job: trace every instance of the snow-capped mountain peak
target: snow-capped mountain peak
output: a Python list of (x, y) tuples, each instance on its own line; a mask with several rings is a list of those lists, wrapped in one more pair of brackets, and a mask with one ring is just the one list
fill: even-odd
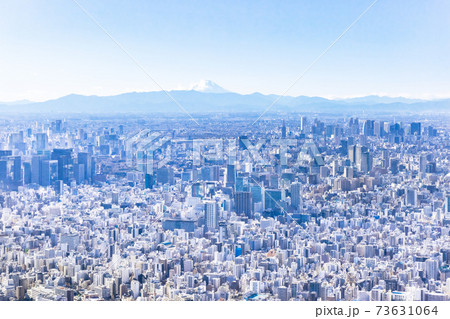
[(198, 82), (193, 84), (190, 89), (195, 91), (209, 93), (222, 93), (229, 92), (214, 82), (210, 80), (202, 80)]

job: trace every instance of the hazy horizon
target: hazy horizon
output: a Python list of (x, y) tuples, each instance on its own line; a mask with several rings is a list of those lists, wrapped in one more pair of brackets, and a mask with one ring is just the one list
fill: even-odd
[[(299, 97), (322, 98), (334, 101), (342, 101), (361, 98), (374, 97), (390, 99), (405, 99), (409, 100), (434, 101), (449, 99), (450, 97), (431, 97), (425, 98), (421, 97), (409, 96), (391, 95), (375, 93), (363, 95), (336, 96), (304, 95), (293, 95), (287, 94), (286, 97)], [(75, 92), (46, 99), (23, 99), (6, 101), (0, 100), (0, 103), (7, 104), (21, 104), (43, 102), (54, 100), (72, 95), (91, 96), (105, 97), (133, 93), (163, 92), (163, 90), (133, 90), (131, 91), (126, 91), (108, 94), (91, 94), (77, 93)], [(176, 91), (195, 91), (203, 93), (212, 93), (216, 94), (229, 93), (233, 93), (243, 95), (261, 94), (266, 95), (273, 95), (277, 96), (282, 94), (272, 93), (264, 93), (256, 91), (254, 92), (242, 93), (228, 90), (224, 88), (225, 92), (212, 92), (204, 91), (192, 88), (205, 79), (184, 87), (180, 86), (172, 89), (165, 89), (169, 92)], [(218, 83), (212, 82), (217, 85), (218, 85), (222, 88)]]
[[(210, 79), (231, 91), (242, 94), (259, 93), (281, 95), (299, 76), (373, 1), (289, 1), (285, 2), (267, 1), (256, 3), (194, 1), (189, 3), (177, 2), (164, 3), (141, 1), (125, 2), (79, 0), (79, 4), (132, 55), (166, 91), (188, 87), (200, 79)], [(450, 28), (446, 13), (450, 10), (450, 2), (434, 1), (378, 1), (311, 69), (286, 95), (293, 96), (316, 96), (333, 99), (373, 95), (422, 99), (438, 99), (450, 97), (448, 89), (450, 82), (449, 70), (450, 34), (442, 31)], [(154, 91), (159, 89), (101, 29), (72, 1), (56, 2), (20, 0), (0, 3), (0, 37), (3, 49), (0, 53), (0, 101), (7, 102), (22, 100), (44, 101), (72, 94), (107, 96), (136, 91)]]

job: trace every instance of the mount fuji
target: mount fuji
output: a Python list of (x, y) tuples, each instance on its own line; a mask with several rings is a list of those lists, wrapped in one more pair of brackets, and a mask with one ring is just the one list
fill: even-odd
[(202, 80), (198, 82), (193, 84), (190, 88), (190, 90), (206, 93), (225, 93), (229, 92), (214, 82), (210, 80)]

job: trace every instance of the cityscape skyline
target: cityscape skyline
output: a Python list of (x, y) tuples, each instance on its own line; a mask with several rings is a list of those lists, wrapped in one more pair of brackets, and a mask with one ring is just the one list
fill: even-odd
[(254, 119), (241, 114), (229, 114), (225, 116), (203, 115), (199, 126), (187, 118), (163, 115), (136, 115), (83, 118), (48, 119), (37, 114), (2, 121), (0, 133), (0, 300), (77, 301), (92, 300), (189, 301), (237, 300), (382, 301), (450, 301), (450, 174), (448, 162), (448, 116), (386, 115), (363, 119), (338, 115), (297, 114), (286, 118), (274, 115), (251, 124)]

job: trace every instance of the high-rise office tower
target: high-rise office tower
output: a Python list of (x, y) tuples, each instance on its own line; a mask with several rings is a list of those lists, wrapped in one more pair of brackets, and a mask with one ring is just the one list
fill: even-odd
[(282, 198), (282, 191), (277, 189), (275, 190), (271, 189), (267, 189), (263, 191), (264, 199), (264, 209), (267, 210), (279, 210), (281, 205), (280, 206), (280, 202)]
[(382, 136), (382, 127), (379, 121), (375, 121), (377, 122), (374, 122), (374, 135), (378, 137)]
[(384, 135), (385, 135), (389, 134), (390, 130), (390, 123), (386, 122), (383, 123), (383, 127)]
[(54, 127), (54, 132), (57, 133), (61, 133), (62, 131), (62, 120), (57, 120), (51, 124), (54, 124), (53, 129)]
[(24, 175), (24, 184), (30, 184), (32, 181), (32, 174), (31, 163), (29, 162), (25, 162), (23, 163)]
[(206, 225), (208, 229), (216, 229), (218, 226), (219, 217), (218, 204), (214, 201), (207, 201), (205, 204), (205, 211)]
[(53, 160), (57, 160), (58, 162), (58, 180), (62, 180), (65, 184), (69, 184), (70, 175), (70, 171), (72, 167), (73, 162), (72, 159), (72, 149), (55, 149), (52, 151), (51, 158)]
[(83, 180), (88, 181), (88, 183), (91, 183), (93, 179), (94, 175), (94, 170), (95, 166), (93, 166), (93, 161), (91, 155), (87, 152), (79, 152), (77, 155), (78, 165), (82, 165), (82, 168), (80, 168), (80, 172), (82, 176), (81, 176)]
[(13, 181), (16, 183), (21, 183), (23, 179), (22, 176), (22, 160), (20, 156), (17, 156), (13, 158)]
[(425, 154), (421, 154), (423, 155), (420, 155), (419, 162), (419, 170), (421, 173), (425, 173), (426, 171), (428, 161), (427, 160), (427, 156)]
[(24, 300), (25, 296), (25, 290), (23, 286), (17, 286), (16, 289), (16, 296), (17, 300)]
[(235, 208), (236, 214), (241, 215), (245, 215), (249, 217), (251, 217), (253, 212), (252, 201), (252, 193), (250, 192), (236, 192), (234, 197), (235, 203)]
[(357, 145), (355, 148), (355, 163), (358, 167), (360, 164), (361, 159), (361, 155), (365, 150), (366, 152), (367, 148), (363, 146)]
[(35, 144), (36, 142), (35, 147), (38, 152), (43, 151), (48, 149), (48, 137), (46, 133), (36, 133), (35, 136), (36, 139)]
[(373, 136), (374, 134), (374, 121), (372, 120), (365, 120), (363, 126), (363, 134), (366, 136)]
[(307, 118), (305, 116), (301, 116), (300, 121), (300, 129), (302, 133), (306, 133)]
[(382, 152), (382, 167), (384, 168), (388, 168), (389, 166), (389, 150), (385, 149), (383, 149)]
[(332, 163), (332, 172), (331, 172), (334, 177), (338, 175), (339, 171), (339, 162), (336, 160), (335, 159)]
[(356, 146), (355, 158), (355, 162), (357, 167), (360, 171), (365, 173), (371, 170), (372, 168), (372, 157), (367, 148), (367, 147), (357, 145), (359, 146)]
[(40, 182), (40, 174), (41, 176), (40, 169), (41, 171), (40, 164), (43, 157), (44, 156), (33, 156), (31, 162), (31, 183), (38, 184), (39, 186)]
[[(45, 159), (40, 161), (39, 180), (39, 185), (44, 186), (49, 186), (51, 183), (51, 179), (50, 162), (52, 161), (46, 160)], [(56, 179), (57, 180), (58, 180), (57, 176)]]
[(253, 185), (249, 187), (252, 194), (252, 202), (255, 203), (262, 202), (262, 190), (260, 186), (258, 185)]
[(415, 206), (417, 205), (417, 192), (415, 189), (411, 189), (409, 187), (406, 191), (405, 202), (406, 205)]
[(428, 258), (425, 262), (424, 265), (425, 274), (427, 279), (432, 279), (436, 280), (438, 278), (439, 270), (439, 264), (437, 260)]
[(7, 160), (0, 160), (0, 181), (2, 181), (6, 182), (8, 174), (8, 164)]
[(351, 163), (354, 164), (356, 159), (355, 157), (356, 153), (356, 146), (354, 145), (349, 145), (348, 148), (348, 156)]
[(410, 131), (411, 135), (421, 135), (421, 123), (419, 122), (415, 122), (411, 123), (411, 126)]
[(85, 166), (84, 164), (80, 164), (76, 163), (78, 164), (74, 164), (74, 178), (77, 184), (81, 184), (85, 183), (86, 179), (85, 178)]
[(446, 193), (444, 197), (444, 212), (446, 213), (450, 213), (450, 193)]
[(347, 165), (344, 169), (344, 177), (349, 178), (353, 178), (353, 167), (349, 167)]
[(302, 204), (301, 191), (301, 184), (297, 182), (295, 182), (291, 184), (291, 206), (297, 209), (301, 208)]
[(358, 165), (358, 169), (362, 172), (366, 173), (370, 171), (372, 168), (372, 158), (371, 154), (367, 151), (363, 152), (362, 152), (360, 157)]
[(24, 143), (24, 136), (23, 131), (18, 132), (20, 133), (11, 133), (9, 136), (9, 148), (12, 149), (19, 149), (23, 148), (24, 145), (27, 146)]
[(359, 128), (359, 122), (358, 118), (352, 119), (354, 118), (350, 118), (349, 125), (350, 134), (355, 135), (359, 134), (360, 129)]
[(229, 187), (234, 187), (236, 181), (236, 177), (235, 166), (236, 165), (230, 164), (227, 165), (226, 178), (226, 186)]

